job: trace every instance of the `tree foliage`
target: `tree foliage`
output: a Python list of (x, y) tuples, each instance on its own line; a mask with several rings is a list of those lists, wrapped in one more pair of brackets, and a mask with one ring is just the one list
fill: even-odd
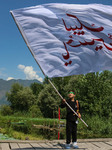
[(42, 113), (43, 113), (44, 117), (52, 117), (50, 118), (54, 117), (53, 118), (57, 117), (59, 103), (60, 101), (60, 99), (56, 92), (54, 91), (53, 87), (49, 84), (47, 84), (39, 94), (38, 99), (38, 104), (40, 108)]
[[(110, 71), (104, 71), (100, 73), (99, 72), (95, 73), (91, 73), (84, 75), (76, 75), (68, 77), (58, 78), (52, 78), (51, 80), (58, 90), (63, 97), (63, 98), (67, 99), (68, 97), (68, 91), (72, 89), (76, 90), (76, 99), (78, 99), (81, 105), (81, 110), (82, 114), (87, 114), (93, 116), (99, 115), (99, 117), (108, 117), (112, 116), (112, 72)], [(12, 109), (15, 110), (20, 110), (31, 111), (35, 114), (36, 114), (36, 109), (41, 112), (38, 112), (45, 117), (55, 118), (58, 117), (58, 108), (61, 101), (60, 97), (57, 94), (46, 78), (45, 79), (43, 83), (43, 84), (34, 83), (29, 87), (24, 87), (20, 85), (17, 83), (12, 85), (11, 91), (7, 93), (7, 98), (10, 103)], [(61, 110), (61, 115), (63, 119), (65, 116), (65, 110)], [(31, 110), (33, 110), (34, 107), (34, 112)]]
[(0, 109), (1, 110), (1, 114), (4, 116), (11, 115), (13, 114), (13, 111), (10, 106), (6, 105), (2, 105)]
[(32, 89), (33, 93), (37, 98), (38, 96), (38, 95), (43, 88), (43, 84), (37, 83), (35, 82), (31, 84), (30, 87)]
[(38, 105), (32, 105), (29, 110), (30, 116), (34, 118), (39, 117), (37, 118), (42, 117), (43, 117), (42, 113)]
[(112, 96), (112, 81), (110, 74), (112, 75), (112, 73), (108, 71), (105, 71), (99, 74), (98, 72), (96, 73), (91, 73), (84, 75), (75, 76), (72, 78), (71, 79), (69, 83), (66, 87), (67, 90), (71, 88), (72, 86), (75, 89), (77, 94), (76, 97), (80, 101), (82, 108), (82, 112), (87, 113), (85, 114), (96, 115), (107, 117), (109, 116), (112, 110), (112, 100), (111, 102)]
[(32, 91), (29, 87), (24, 87), (20, 85), (17, 83), (15, 83), (14, 85), (13, 83), (10, 93), (8, 93), (6, 94), (7, 98), (7, 99), (10, 103), (11, 104), (11, 108), (15, 111), (28, 111), (31, 106), (35, 104), (36, 104), (36, 98)]

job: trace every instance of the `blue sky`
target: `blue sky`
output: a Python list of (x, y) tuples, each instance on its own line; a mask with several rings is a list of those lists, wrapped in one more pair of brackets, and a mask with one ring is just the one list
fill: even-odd
[[(107, 5), (112, 5), (112, 0), (1, 0), (0, 3), (0, 48), (0, 79), (4, 79), (5, 80), (13, 78), (16, 79), (31, 79), (35, 78), (40, 80), (41, 82), (44, 77), (42, 73), (31, 54), (24, 41), (20, 33), (19, 32), (17, 27), (11, 15), (10, 14), (10, 10), (12, 10), (20, 8), (33, 6), (48, 3), (67, 3), (78, 4), (82, 4), (99, 3)], [(28, 71), (31, 71), (34, 76), (32, 77), (28, 76)]]

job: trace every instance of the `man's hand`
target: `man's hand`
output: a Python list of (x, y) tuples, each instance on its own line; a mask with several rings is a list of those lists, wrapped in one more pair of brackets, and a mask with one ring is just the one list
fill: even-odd
[(64, 103), (67, 101), (64, 99), (61, 101)]
[(78, 118), (80, 119), (81, 118), (81, 114), (79, 112), (78, 114)]

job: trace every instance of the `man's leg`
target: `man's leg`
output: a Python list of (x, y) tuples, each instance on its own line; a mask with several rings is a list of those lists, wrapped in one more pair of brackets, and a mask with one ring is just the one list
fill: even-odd
[(77, 142), (77, 125), (74, 121), (72, 124), (72, 142)]
[(68, 121), (67, 120), (66, 127), (66, 144), (70, 144), (71, 142), (72, 129), (72, 123)]
[(73, 124), (72, 129), (72, 137), (73, 147), (77, 149), (78, 148), (77, 141), (77, 124), (73, 122), (72, 126)]

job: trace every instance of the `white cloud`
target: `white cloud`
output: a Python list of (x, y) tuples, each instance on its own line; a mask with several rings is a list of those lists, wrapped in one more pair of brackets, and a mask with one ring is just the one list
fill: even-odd
[(18, 68), (21, 69), (25, 69), (25, 66), (20, 64), (19, 66), (18, 64)]
[(13, 77), (9, 77), (8, 76), (7, 81), (14, 79)]
[(43, 79), (37, 75), (36, 71), (34, 71), (32, 66), (25, 66), (20, 64), (19, 63), (18, 68), (23, 71), (26, 76), (26, 79), (31, 80), (36, 79), (40, 81), (41, 82), (43, 82)]

